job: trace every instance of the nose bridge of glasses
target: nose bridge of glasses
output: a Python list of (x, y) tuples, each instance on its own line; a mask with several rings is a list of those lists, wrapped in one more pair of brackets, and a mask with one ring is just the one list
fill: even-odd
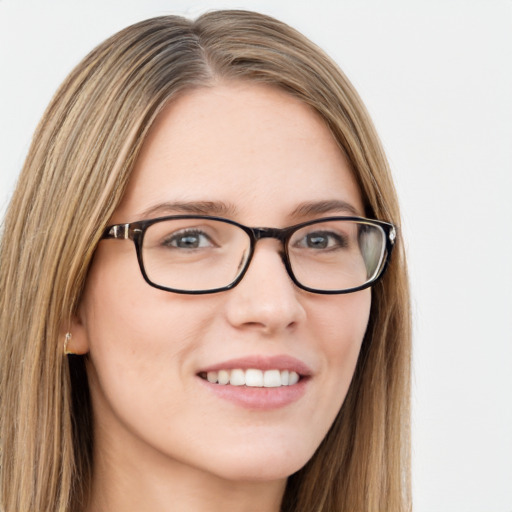
[(282, 248), (278, 252), (281, 260), (285, 267), (287, 272), (290, 273), (290, 269), (287, 260), (286, 251), (285, 247), (287, 239), (289, 238), (290, 228), (278, 228), (259, 227), (255, 228), (251, 228), (255, 243), (263, 239), (274, 239), (279, 241)]
[(288, 234), (289, 230), (286, 228), (283, 229), (279, 228), (271, 228), (264, 227), (260, 228), (252, 228), (252, 232), (255, 240), (256, 241), (266, 238), (271, 238), (276, 239), (283, 243), (286, 241)]

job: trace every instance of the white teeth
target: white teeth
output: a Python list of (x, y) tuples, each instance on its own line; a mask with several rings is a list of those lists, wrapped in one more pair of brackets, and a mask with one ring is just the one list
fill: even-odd
[(263, 386), (266, 387), (280, 387), (282, 384), (280, 371), (278, 370), (268, 370), (270, 371), (265, 371), (263, 377)]
[(299, 376), (297, 372), (291, 371), (289, 374), (289, 385), (293, 385), (297, 383), (299, 380)]
[(230, 382), (230, 384), (236, 386), (242, 386), (246, 384), (246, 378), (245, 373), (243, 370), (239, 369), (235, 369), (231, 371)]
[(290, 386), (296, 384), (300, 379), (299, 375), (296, 371), (280, 370), (275, 369), (263, 371), (258, 369), (249, 369), (245, 370), (239, 369), (206, 372), (206, 379), (211, 383), (217, 383), (223, 385), (229, 384), (235, 386), (260, 387), (273, 387)]
[(207, 380), (212, 383), (216, 383), (218, 379), (218, 373), (214, 371), (212, 371), (207, 373)]
[(255, 369), (249, 369), (245, 371), (246, 384), (247, 386), (252, 387), (262, 387), (263, 385), (263, 373), (261, 370)]
[(220, 370), (218, 373), (218, 383), (224, 385), (229, 383), (230, 379), (230, 372), (229, 372), (225, 370)]

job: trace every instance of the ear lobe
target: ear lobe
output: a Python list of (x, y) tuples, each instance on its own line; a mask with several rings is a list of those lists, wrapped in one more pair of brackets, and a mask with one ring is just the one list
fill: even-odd
[(72, 316), (71, 322), (66, 329), (61, 329), (62, 335), (61, 339), (63, 340), (63, 349), (65, 354), (82, 355), (89, 353), (89, 344), (86, 326), (82, 319), (80, 317), (80, 312), (79, 312)]

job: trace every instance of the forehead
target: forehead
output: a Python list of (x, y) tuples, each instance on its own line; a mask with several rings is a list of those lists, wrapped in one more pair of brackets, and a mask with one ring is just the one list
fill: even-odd
[(299, 203), (320, 201), (341, 200), (353, 205), (360, 214), (364, 214), (359, 191), (346, 158), (320, 116), (304, 103), (277, 88), (252, 83), (242, 82), (222, 84), (189, 92), (167, 106), (151, 129), (138, 158), (124, 199), (113, 220), (122, 222), (135, 220), (155, 204), (166, 202), (217, 201), (228, 204), (235, 214), (254, 216), (254, 211), (266, 212), (284, 216), (295, 210)]

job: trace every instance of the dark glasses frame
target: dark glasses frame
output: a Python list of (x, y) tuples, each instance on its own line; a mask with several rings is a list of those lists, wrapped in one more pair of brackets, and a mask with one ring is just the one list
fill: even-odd
[[(392, 251), (396, 241), (397, 231), (393, 224), (383, 221), (353, 216), (348, 217), (340, 216), (334, 216), (316, 219), (284, 228), (256, 227), (248, 227), (232, 220), (220, 217), (203, 215), (173, 215), (128, 223), (108, 226), (103, 233), (101, 239), (131, 239), (134, 243), (140, 270), (146, 282), (152, 287), (174, 293), (194, 295), (216, 293), (232, 289), (242, 280), (252, 260), (257, 242), (265, 238), (273, 238), (278, 240), (283, 244), (282, 260), (288, 274), (295, 285), (304, 290), (312, 293), (329, 295), (350, 293), (365, 289), (375, 284), (383, 275), (389, 264)], [(166, 287), (151, 281), (145, 271), (142, 253), (143, 241), (146, 230), (153, 224), (174, 219), (204, 219), (218, 221), (236, 226), (241, 229), (249, 236), (250, 242), (249, 254), (243, 267), (236, 279), (226, 286), (213, 289), (201, 290), (185, 290)], [(386, 234), (386, 255), (378, 271), (373, 278), (360, 286), (348, 289), (336, 290), (324, 290), (312, 288), (301, 284), (295, 276), (292, 269), (288, 252), (288, 242), (295, 232), (304, 227), (328, 221), (354, 221), (380, 227)]]

